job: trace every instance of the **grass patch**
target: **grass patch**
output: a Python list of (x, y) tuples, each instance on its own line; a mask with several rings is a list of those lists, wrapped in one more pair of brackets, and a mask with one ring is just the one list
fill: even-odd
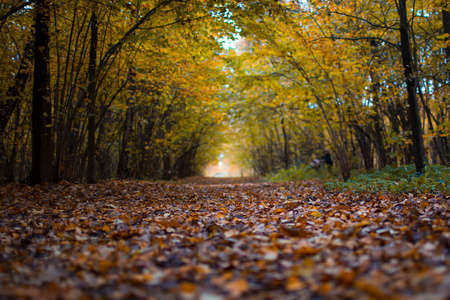
[(431, 192), (437, 192), (450, 193), (450, 168), (436, 165), (426, 167), (425, 173), (421, 174), (416, 173), (414, 165), (404, 165), (406, 166), (395, 167), (389, 166), (379, 170), (363, 174), (354, 172), (351, 177), (347, 182), (332, 180), (325, 182), (324, 185), (327, 189), (351, 191), (354, 192), (378, 192), (385, 191), (398, 194), (408, 192), (417, 194)]
[(414, 165), (406, 165), (398, 167), (389, 166), (382, 169), (366, 173), (362, 173), (354, 170), (351, 177), (348, 181), (344, 182), (331, 173), (325, 167), (317, 170), (305, 165), (301, 165), (284, 170), (281, 170), (277, 173), (266, 176), (264, 180), (277, 182), (282, 181), (313, 180), (319, 180), (324, 183), (324, 187), (330, 190), (337, 190), (357, 192), (389, 192), (397, 194), (404, 193), (412, 193), (417, 194), (431, 192), (441, 192), (446, 194), (450, 194), (450, 168), (436, 165), (426, 167), (424, 174), (416, 174)]

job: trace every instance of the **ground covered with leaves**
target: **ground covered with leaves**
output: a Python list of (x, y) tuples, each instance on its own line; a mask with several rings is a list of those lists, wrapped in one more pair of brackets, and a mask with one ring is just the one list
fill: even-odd
[(11, 185), (0, 187), (0, 299), (199, 299), (204, 300), (241, 299), (446, 299), (450, 298), (450, 197), (442, 194), (413, 195), (361, 194), (328, 191), (315, 182), (262, 183), (257, 181), (194, 179), (179, 184), (132, 181), (111, 181), (92, 185), (67, 183), (34, 187)]

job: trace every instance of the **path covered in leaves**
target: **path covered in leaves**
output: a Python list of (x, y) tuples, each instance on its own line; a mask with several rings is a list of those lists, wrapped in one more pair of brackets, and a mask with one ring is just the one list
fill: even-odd
[(255, 180), (245, 181), (241, 180), (215, 181), (211, 179), (193, 179), (182, 184), (157, 183), (133, 181), (113, 181), (91, 185), (65, 183), (57, 185), (32, 187), (11, 185), (0, 187), (0, 299), (199, 299), (204, 300), (237, 299), (333, 299), (339, 298), (378, 299), (450, 299), (450, 197), (436, 194), (396, 196), (329, 192), (312, 182), (300, 183), (262, 183)]

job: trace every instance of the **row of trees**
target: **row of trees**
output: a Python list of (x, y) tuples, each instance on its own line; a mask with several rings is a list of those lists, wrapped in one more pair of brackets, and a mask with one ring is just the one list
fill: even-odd
[(219, 100), (226, 76), (219, 55), (223, 51), (219, 41), (221, 37), (233, 34), (235, 27), (229, 20), (230, 11), (219, 1), (139, 0), (131, 1), (109, 0), (70, 0), (64, 1), (42, 0), (11, 0), (0, 3), (0, 62), (3, 67), (0, 73), (0, 181), (26, 180), (33, 184), (63, 180), (94, 181), (114, 177), (125, 178), (129, 177), (162, 179), (195, 174), (210, 159), (209, 150), (220, 142), (219, 131), (226, 107)]
[[(352, 168), (373, 169), (392, 164), (415, 163), (417, 171), (422, 172), (426, 162), (448, 165), (450, 161), (450, 113), (449, 96), (450, 74), (450, 24), (448, 3), (444, 1), (418, 0), (358, 1), (312, 0), (308, 1), (168, 0), (66, 0), (9, 0), (0, 3), (0, 62), (3, 68), (0, 74), (0, 177), (2, 181), (27, 180), (32, 183), (66, 180), (94, 181), (113, 177), (165, 179), (196, 174), (212, 158), (220, 142), (236, 142), (240, 157), (261, 174), (307, 162), (327, 149), (332, 150), (344, 178), (348, 179)], [(220, 38), (233, 36), (237, 28), (241, 31), (240, 49), (225, 51), (220, 45)], [(233, 133), (223, 129), (227, 119), (231, 120)], [(222, 132), (238, 136), (234, 139), (218, 134)]]
[(423, 172), (426, 162), (448, 165), (450, 161), (450, 73), (449, 4), (445, 1), (418, 0), (358, 1), (313, 0), (309, 1), (289, 1), (248, 22), (240, 34), (245, 38), (231, 67), (235, 70), (236, 84), (233, 98), (236, 110), (243, 114), (237, 121), (242, 129), (238, 133), (246, 138), (242, 148), (248, 155), (246, 159), (258, 173), (265, 174), (300, 163), (307, 163), (315, 155), (321, 155), (325, 148), (333, 151), (344, 179), (348, 179), (352, 168), (371, 169), (388, 165), (415, 163), (417, 172)]

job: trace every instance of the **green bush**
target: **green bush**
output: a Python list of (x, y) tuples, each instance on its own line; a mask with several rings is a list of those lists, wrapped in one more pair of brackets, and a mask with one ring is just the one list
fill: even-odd
[(277, 182), (284, 181), (318, 180), (324, 182), (324, 187), (330, 190), (339, 190), (357, 192), (383, 192), (385, 191), (398, 194), (403, 193), (413, 193), (417, 194), (431, 192), (437, 192), (450, 193), (450, 168), (436, 165), (426, 167), (424, 174), (416, 174), (414, 165), (408, 165), (397, 167), (389, 166), (380, 170), (364, 173), (353, 171), (351, 177), (348, 181), (344, 182), (325, 168), (315, 169), (306, 165), (300, 165), (286, 170), (281, 170), (276, 173), (267, 175), (264, 180)]
[(359, 174), (353, 173), (350, 179), (346, 182), (335, 180), (325, 182), (324, 185), (327, 189), (351, 191), (356, 192), (375, 192), (386, 191), (394, 193), (402, 193), (409, 192), (414, 193), (439, 192), (450, 193), (450, 168), (436, 165), (432, 166), (427, 166), (423, 174), (416, 173), (414, 165), (407, 165), (405, 166), (395, 167), (389, 166), (381, 170), (376, 171), (364, 174)]

